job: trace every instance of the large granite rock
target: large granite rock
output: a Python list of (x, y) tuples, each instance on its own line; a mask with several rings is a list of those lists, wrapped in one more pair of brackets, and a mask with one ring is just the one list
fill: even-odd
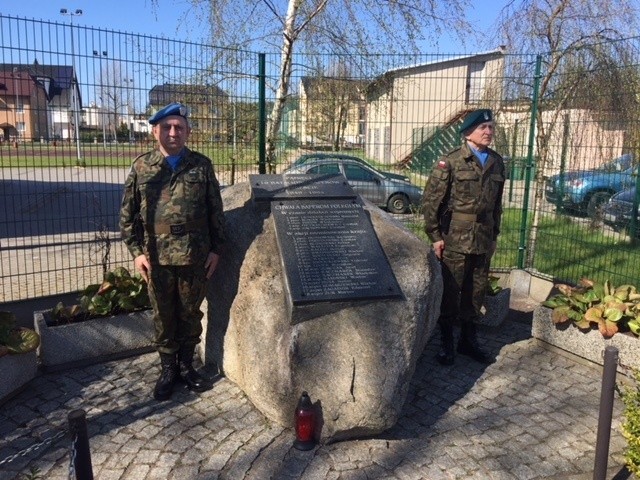
[(292, 426), (294, 409), (302, 391), (306, 390), (321, 413), (319, 438), (325, 442), (376, 434), (393, 426), (399, 417), (417, 361), (436, 324), (442, 290), (439, 265), (427, 245), (377, 207), (367, 203), (366, 209), (404, 295), (401, 300), (369, 300), (326, 304), (324, 313), (320, 310), (314, 318), (293, 325), (287, 310), (285, 282), (271, 214), (252, 205), (249, 184), (240, 184), (222, 190), (229, 231), (229, 243), (211, 285), (208, 297), (208, 322), (206, 333), (205, 362), (221, 364), (225, 375), (242, 389), (257, 408), (273, 421), (285, 426)]

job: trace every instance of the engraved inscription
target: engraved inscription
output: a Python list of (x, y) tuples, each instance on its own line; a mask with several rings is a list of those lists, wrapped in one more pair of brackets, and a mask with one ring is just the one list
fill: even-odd
[(294, 304), (313, 301), (344, 299), (375, 298), (388, 298), (400, 296), (399, 287), (369, 220), (364, 212), (362, 204), (354, 200), (317, 200), (313, 201), (274, 202), (272, 209), (276, 223), (276, 231), (290, 291)]

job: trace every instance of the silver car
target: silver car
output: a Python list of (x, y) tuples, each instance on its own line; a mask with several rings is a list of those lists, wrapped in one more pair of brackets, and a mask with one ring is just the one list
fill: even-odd
[(301, 164), (295, 164), (285, 170), (282, 174), (342, 174), (356, 193), (373, 203), (387, 210), (391, 213), (408, 213), (411, 206), (420, 206), (422, 190), (409, 182), (388, 176), (385, 172), (379, 171), (361, 162), (350, 159), (338, 157), (334, 158), (328, 157), (319, 159), (308, 160)]

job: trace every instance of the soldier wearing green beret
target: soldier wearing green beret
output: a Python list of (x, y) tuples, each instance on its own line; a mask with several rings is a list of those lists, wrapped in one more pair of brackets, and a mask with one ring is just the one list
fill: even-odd
[(155, 325), (155, 346), (160, 355), (161, 373), (154, 389), (154, 397), (161, 401), (169, 398), (177, 381), (182, 380), (189, 389), (200, 392), (210, 388), (210, 384), (193, 368), (193, 358), (196, 344), (200, 342), (202, 313), (200, 307), (206, 292), (206, 283), (215, 271), (225, 238), (223, 208), (219, 185), (210, 158), (189, 149), (185, 145), (191, 130), (188, 120), (188, 110), (183, 104), (173, 103), (163, 108), (149, 119), (153, 134), (158, 143), (157, 148), (136, 158), (126, 179), (120, 214), (120, 225), (123, 241), (133, 256), (135, 267), (148, 284)]
[(500, 229), (502, 196), (505, 179), (505, 169), (502, 157), (488, 146), (492, 143), (494, 131), (493, 113), (487, 109), (479, 109), (468, 114), (459, 129), (464, 141), (462, 145), (442, 157), (433, 168), (423, 195), (423, 208), (426, 233), (432, 242), (434, 251), (442, 266), (444, 289), (438, 323), (440, 328), (442, 347), (437, 359), (442, 365), (453, 365), (455, 356), (454, 341), (454, 323), (460, 322), (460, 334), (457, 351), (482, 363), (490, 363), (490, 358), (481, 348), (478, 343), (475, 323), (479, 316), (488, 284), (489, 265)]

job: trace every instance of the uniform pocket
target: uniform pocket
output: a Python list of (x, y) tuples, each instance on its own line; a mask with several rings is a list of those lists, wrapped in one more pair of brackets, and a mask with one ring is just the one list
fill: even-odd
[(476, 199), (480, 193), (481, 178), (477, 171), (471, 170), (459, 170), (454, 173), (454, 187), (457, 200), (467, 203)]
[(202, 171), (196, 170), (187, 172), (184, 176), (185, 197), (190, 200), (197, 201), (204, 198), (206, 191), (206, 177)]
[(162, 190), (162, 183), (159, 179), (154, 176), (144, 177), (140, 176), (138, 180), (139, 189), (141, 196), (141, 201), (144, 206), (157, 202), (160, 197)]

